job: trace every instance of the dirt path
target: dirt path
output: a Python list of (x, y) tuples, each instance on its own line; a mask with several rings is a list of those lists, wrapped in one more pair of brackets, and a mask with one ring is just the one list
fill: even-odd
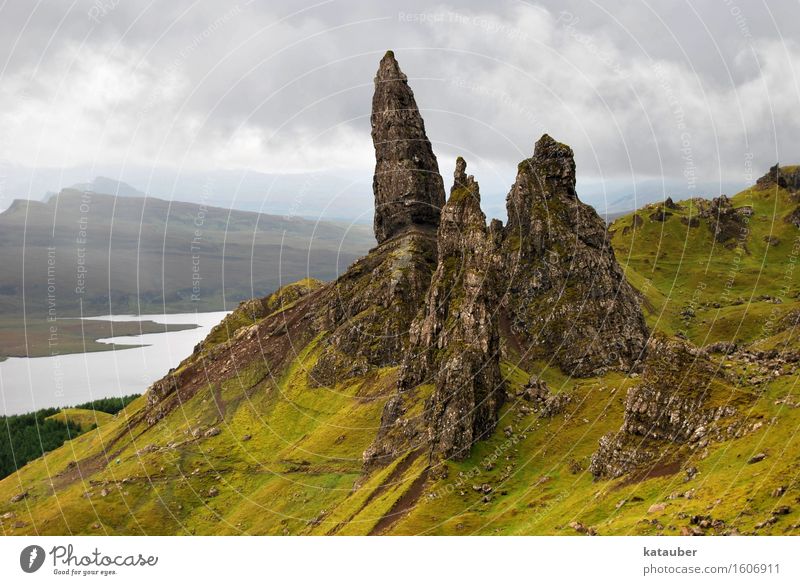
[(413, 482), (406, 492), (399, 498), (388, 512), (384, 514), (369, 533), (370, 536), (383, 534), (387, 531), (412, 509), (422, 494), (429, 470), (425, 469)]

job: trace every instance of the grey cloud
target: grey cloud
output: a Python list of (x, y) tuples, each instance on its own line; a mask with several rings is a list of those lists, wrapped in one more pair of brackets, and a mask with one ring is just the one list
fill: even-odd
[(792, 27), (800, 13), (797, 3), (759, 4), (709, 0), (689, 3), (553, 1), (445, 4), (341, 1), (323, 2), (193, 2), (150, 3), (109, 0), (35, 6), (23, 0), (11, 0), (0, 9), (0, 57), (4, 65), (0, 82), (0, 161), (7, 167), (121, 168), (184, 168), (184, 175), (213, 169), (248, 168), (265, 172), (330, 172), (370, 176), (372, 161), (368, 119), (372, 79), (380, 54), (393, 47), (413, 85), (444, 173), (450, 172), (455, 154), (466, 155), (492, 206), (499, 208), (518, 161), (530, 154), (534, 140), (545, 131), (574, 146), (586, 192), (599, 201), (617, 197), (644, 183), (651, 193), (661, 180), (681, 196), (742, 185), (775, 161), (800, 161), (799, 87), (800, 44)]

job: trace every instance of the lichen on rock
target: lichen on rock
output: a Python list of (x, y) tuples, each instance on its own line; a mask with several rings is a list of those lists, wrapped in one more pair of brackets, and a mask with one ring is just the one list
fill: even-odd
[(720, 373), (719, 366), (710, 360), (705, 351), (691, 345), (685, 341), (657, 336), (649, 342), (648, 355), (640, 383), (630, 389), (626, 397), (624, 419), (619, 432), (602, 437), (598, 451), (592, 457), (590, 469), (595, 477), (618, 477), (642, 466), (679, 457), (678, 452), (684, 447), (690, 451), (711, 441), (734, 437), (742, 428), (737, 413), (755, 397), (728, 383)]
[(525, 358), (552, 359), (567, 373), (584, 377), (611, 368), (631, 369), (641, 357), (648, 334), (637, 294), (627, 282), (611, 248), (605, 225), (594, 209), (580, 201), (575, 190), (575, 164), (572, 149), (545, 134), (537, 143), (532, 157), (519, 164), (517, 178), (507, 198), (508, 223), (504, 232), (504, 266), (506, 271), (501, 280), (511, 328), (525, 343)]
[[(497, 304), (497, 250), (480, 205), (479, 188), (472, 176), (466, 176), (466, 162), (460, 157), (456, 164), (454, 183), (449, 199), (443, 210), (438, 233), (438, 262), (423, 307), (411, 326), (408, 344), (400, 371), (397, 394), (387, 403), (376, 441), (364, 455), (368, 465), (379, 463), (381, 459), (396, 457), (399, 450), (416, 448), (425, 444), (432, 461), (448, 458), (461, 460), (469, 454), (473, 443), (493, 432), (504, 394), (499, 365), (500, 349)], [(433, 390), (425, 400), (423, 416), (414, 421), (414, 429), (409, 431), (406, 413), (423, 397), (418, 395), (420, 385)]]

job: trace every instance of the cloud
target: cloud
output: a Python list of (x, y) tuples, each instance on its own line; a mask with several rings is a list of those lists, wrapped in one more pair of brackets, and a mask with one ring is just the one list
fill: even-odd
[(22, 0), (11, 0), (0, 11), (0, 128), (0, 159), (7, 165), (46, 167), (129, 165), (194, 169), (248, 168), (268, 173), (336, 171), (370, 174), (373, 161), (368, 127), (372, 80), (378, 59), (387, 48), (394, 49), (414, 88), (444, 173), (457, 153), (466, 155), (484, 190), (504, 195), (518, 161), (530, 155), (534, 141), (545, 131), (574, 146), (581, 177), (602, 194), (604, 184), (664, 178), (688, 195), (709, 184), (748, 183), (755, 168), (762, 170), (777, 160), (800, 160), (799, 81), (800, 45), (785, 31), (800, 13), (798, 5), (754, 6), (708, 0), (678, 7), (641, 5), (620, 7), (578, 2), (519, 2), (442, 4), (339, 1), (219, 4), (210, 1), (161, 3), (85, 2), (42, 9)]

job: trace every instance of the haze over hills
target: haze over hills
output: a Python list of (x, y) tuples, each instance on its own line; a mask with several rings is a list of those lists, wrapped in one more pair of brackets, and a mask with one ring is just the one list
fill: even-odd
[[(371, 183), (361, 175), (348, 171), (325, 170), (301, 173), (262, 173), (251, 170), (212, 170), (127, 168), (119, 173), (87, 180), (95, 170), (90, 168), (60, 169), (39, 169), (7, 168), (3, 183), (0, 187), (0, 209), (6, 208), (14, 198), (44, 200), (65, 188), (128, 196), (147, 194), (160, 199), (193, 202), (202, 193), (209, 205), (240, 210), (364, 224), (371, 224), (373, 211), (370, 199)], [(690, 189), (684, 180), (669, 178), (615, 178), (597, 177), (577, 183), (585, 202), (591, 205), (604, 217), (630, 211), (644, 204), (662, 201), (669, 197), (680, 199), (696, 196), (712, 198), (722, 193), (735, 193), (747, 187), (747, 181), (725, 181), (692, 185)], [(491, 217), (504, 217), (504, 199), (514, 173), (514, 167), (492, 168), (493, 174), (484, 181), (484, 208)], [(451, 174), (453, 162), (447, 160), (442, 163), (444, 174)]]
[[(0, 217), (0, 261), (5, 269), (0, 274), (0, 340), (19, 339), (23, 312), (30, 328), (45, 327), (47, 315), (61, 317), (221, 310), (234, 308), (241, 300), (269, 293), (289, 282), (308, 277), (331, 280), (375, 243), (370, 230), (363, 226), (309, 220), (225, 209), (202, 203), (169, 202), (151, 197), (121, 196), (66, 190), (44, 202), (17, 200)], [(3, 342), (4, 355), (19, 355), (19, 351), (10, 351)]]
[(478, 182), (458, 158), (448, 196), (414, 96), (391, 51), (377, 69), (371, 121), (376, 158), (374, 185), (376, 246), (329, 284), (306, 279), (247, 302), (225, 318), (187, 358), (117, 416), (0, 481), (0, 513), (5, 534), (624, 534), (673, 535), (798, 534), (800, 483), (800, 394), (798, 387), (800, 305), (795, 268), (800, 251), (800, 167), (772, 167), (754, 186), (729, 199), (667, 201), (619, 218), (608, 230), (600, 216), (578, 197), (573, 149), (545, 134), (521, 164), (506, 201), (509, 222), (486, 221)]

